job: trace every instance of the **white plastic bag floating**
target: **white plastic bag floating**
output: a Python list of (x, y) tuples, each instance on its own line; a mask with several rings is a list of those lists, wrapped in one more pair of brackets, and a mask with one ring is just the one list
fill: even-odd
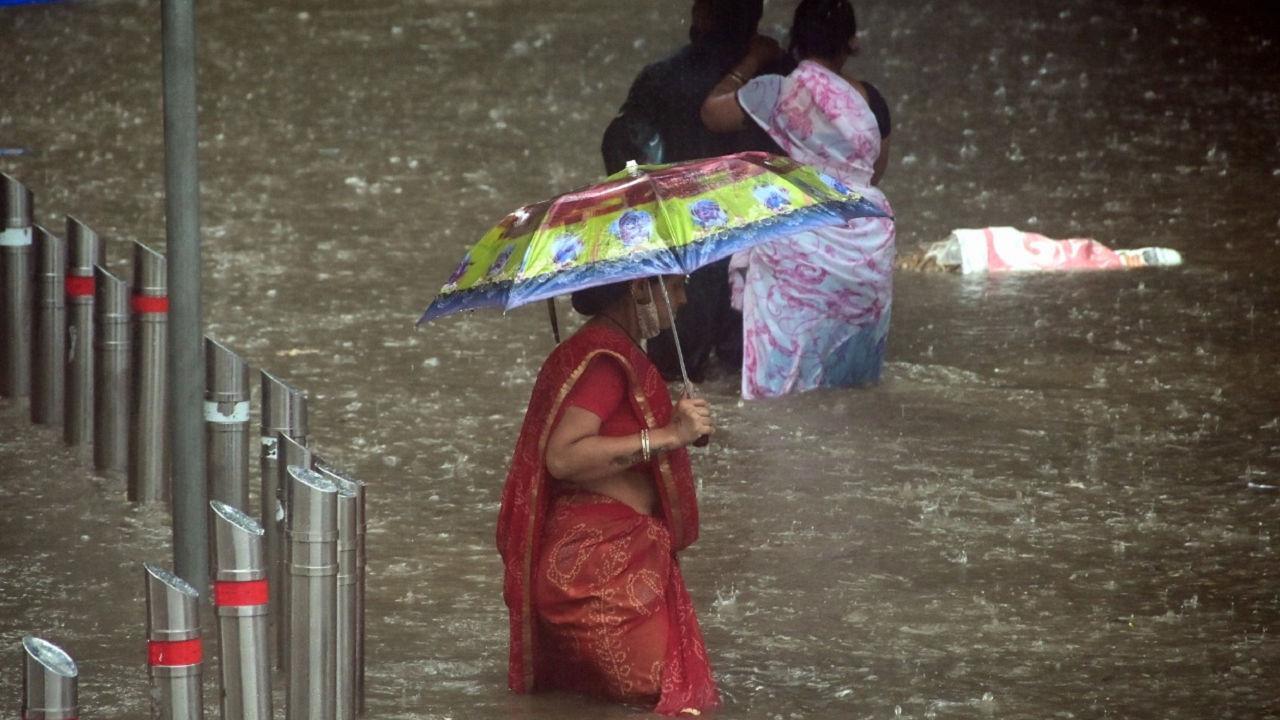
[(1122, 269), (1140, 267), (1181, 265), (1182, 257), (1176, 250), (1152, 247), (1127, 250), (1113, 250), (1092, 239), (1078, 238), (1057, 240), (1035, 233), (1024, 232), (1012, 227), (987, 227), (989, 228), (953, 230), (946, 240), (932, 244), (926, 251), (920, 266), (933, 264), (946, 269), (958, 269), (963, 273), (1035, 272)]

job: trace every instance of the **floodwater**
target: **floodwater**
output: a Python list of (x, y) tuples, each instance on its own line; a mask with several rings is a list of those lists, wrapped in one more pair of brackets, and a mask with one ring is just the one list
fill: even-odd
[[(852, 68), (881, 87), (894, 112), (893, 158), (884, 186), (898, 213), (900, 251), (911, 251), (959, 226), (1012, 225), (1057, 237), (1090, 236), (1117, 247), (1171, 246), (1185, 255), (1182, 269), (995, 278), (899, 273), (889, 363), (881, 386), (740, 404), (732, 377), (706, 384), (724, 432), (693, 460), (703, 488), (703, 539), (682, 558), (731, 718), (1279, 718), (1280, 711), (1280, 231), (1280, 23), (1259, 2), (859, 1), (863, 51)], [(374, 718), (623, 718), (644, 712), (561, 695), (515, 697), (505, 690), (506, 620), (492, 535), (500, 486), (533, 376), (551, 344), (542, 307), (454, 318), (415, 332), (413, 323), (467, 245), (512, 207), (600, 177), (599, 136), (637, 69), (681, 43), (686, 5), (672, 0), (463, 0), (263, 3), (209, 0), (199, 5), (205, 303), (208, 332), (308, 392), (316, 448), (370, 484), (369, 711)], [(24, 179), (36, 194), (38, 218), (55, 229), (72, 213), (110, 238), (112, 265), (127, 262), (126, 239), (164, 246), (159, 3), (103, 0), (0, 9), (0, 146), (26, 150), (0, 157), (0, 169)], [(127, 506), (120, 478), (94, 478), (51, 432), (27, 425), (24, 402), (0, 401), (0, 644), (13, 649), (26, 632), (63, 644), (80, 662), (82, 716), (135, 719), (147, 713), (140, 561), (168, 562), (166, 512)], [(18, 703), (17, 664), (0, 672), (0, 697)], [(791, 4), (770, 0), (765, 26), (780, 32)]]

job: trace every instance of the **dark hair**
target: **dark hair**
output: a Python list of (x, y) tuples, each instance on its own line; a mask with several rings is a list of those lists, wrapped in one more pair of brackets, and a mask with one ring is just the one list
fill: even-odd
[(690, 37), (694, 40), (701, 38), (722, 40), (745, 46), (756, 33), (759, 22), (763, 14), (763, 0), (695, 0), (695, 5), (705, 5), (707, 28), (690, 28)]
[(594, 316), (615, 302), (629, 292), (630, 281), (622, 281), (576, 291), (571, 294), (571, 303), (574, 310), (585, 316)]
[(856, 34), (857, 28), (854, 10), (850, 0), (801, 0), (795, 11), (790, 32), (789, 52), (798, 60), (815, 57), (822, 58), (834, 57), (848, 47), (851, 38)]

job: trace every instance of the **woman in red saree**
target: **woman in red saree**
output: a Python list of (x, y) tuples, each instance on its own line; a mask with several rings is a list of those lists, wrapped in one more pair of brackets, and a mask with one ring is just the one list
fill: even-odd
[(496, 539), (504, 564), (504, 599), (510, 611), (509, 685), (518, 694), (545, 689), (569, 690), (625, 702), (656, 703), (655, 711), (666, 715), (697, 714), (718, 705), (718, 696), (694, 611), (675, 554), (697, 539), (698, 515), (686, 445), (714, 430), (706, 400), (685, 398), (673, 406), (665, 383), (638, 343), (657, 333), (669, 316), (656, 283), (665, 282), (674, 305), (684, 303), (682, 276), (619, 283), (573, 294), (575, 309), (592, 318), (548, 356), (535, 384), (503, 494)]

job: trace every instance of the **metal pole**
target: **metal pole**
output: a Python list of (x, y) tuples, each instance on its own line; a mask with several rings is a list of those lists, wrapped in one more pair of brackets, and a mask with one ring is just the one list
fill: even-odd
[(290, 647), (286, 715), (286, 720), (335, 720), (335, 687), (337, 544), (337, 488), (322, 476), (306, 467), (292, 466), (286, 468), (290, 478), (288, 488), (290, 564), (289, 573), (292, 586), (289, 607)]
[(199, 627), (199, 594), (196, 588), (172, 573), (154, 565), (144, 564), (146, 591), (149, 677), (151, 682), (152, 718), (163, 720), (199, 720), (203, 719), (202, 682), (203, 647)]
[(213, 339), (205, 337), (205, 361), (206, 373), (205, 396), (206, 460), (207, 484), (210, 500), (216, 500), (248, 513), (250, 509), (249, 470), (250, 369), (244, 359)]
[(66, 328), (65, 283), (66, 249), (62, 240), (44, 228), (37, 225), (34, 230), (36, 277), (36, 301), (33, 334), (31, 417), (34, 424), (61, 425), (64, 420), (66, 356), (65, 348)]
[(335, 660), (336, 665), (335, 686), (336, 703), (335, 720), (354, 720), (357, 710), (354, 681), (356, 676), (355, 651), (356, 626), (355, 619), (355, 600), (357, 593), (356, 565), (357, 491), (354, 483), (335, 477), (333, 481), (338, 490), (338, 541)]
[[(277, 485), (282, 495), (280, 502), (281, 513), (278, 528), (282, 539), (286, 537), (291, 507), (288, 503), (287, 492), (290, 483), (289, 466), (296, 466), (310, 468), (312, 461), (311, 453), (304, 443), (281, 431), (277, 436), (278, 459), (277, 466), (279, 475)], [(292, 582), (287, 570), (290, 548), (286, 542), (281, 545), (280, 567), (276, 569), (283, 582), (277, 595), (281, 607), (286, 609), (277, 628), (278, 653), (277, 658), (279, 666), (287, 674), (290, 666), (290, 617), (287, 611), (291, 601)]]
[[(285, 585), (281, 572), (283, 565), (282, 545), (284, 514), (278, 457), (277, 434), (282, 432), (296, 437), (300, 427), (304, 439), (307, 431), (305, 394), (265, 371), (260, 371), (261, 392), (260, 443), (260, 477), (261, 489), (259, 498), (261, 523), (266, 533), (266, 556), (270, 585), (282, 591)], [(271, 624), (278, 638), (283, 636), (283, 614), (282, 593), (277, 591), (271, 599)], [(283, 643), (278, 642), (277, 658), (283, 661)]]
[(77, 684), (78, 680), (78, 669), (72, 658), (58, 646), (36, 637), (27, 636), (22, 639), (23, 653), (23, 693), (20, 717), (24, 720), (75, 720), (78, 716)]
[(313, 468), (324, 477), (334, 483), (338, 490), (338, 535), (337, 660), (337, 720), (350, 720), (359, 714), (359, 682), (361, 675), (362, 659), (357, 651), (362, 649), (359, 639), (362, 629), (361, 554), (364, 532), (364, 484), (337, 469), (321, 458), (315, 456)]
[(268, 602), (269, 590), (263, 556), (263, 529), (257, 521), (230, 505), (215, 500), (210, 502), (215, 532), (215, 577), (213, 592), (219, 626), (220, 660), (222, 690), (220, 699), (222, 720), (272, 720), (272, 707), (268, 630)]
[(4, 283), (0, 291), (0, 394), (9, 397), (25, 397), (30, 391), (32, 312), (31, 261), (33, 202), (33, 195), (23, 184), (8, 175), (0, 173), (0, 210), (3, 214), (0, 226), (0, 282)]
[(204, 468), (203, 385), (204, 381), (201, 304), (201, 253), (199, 231), (199, 212), (195, 0), (162, 0), (163, 79), (168, 287), (172, 290), (168, 345), (170, 444), (173, 466), (173, 543), (176, 574), (201, 585), (208, 579), (208, 504)]
[(73, 217), (67, 217), (66, 226), (68, 265), (65, 284), (68, 301), (66, 339), (67, 360), (65, 382), (66, 398), (64, 440), (69, 445), (91, 445), (93, 441), (94, 403), (94, 334), (95, 292), (94, 265), (105, 265), (105, 245), (94, 231)]
[(133, 309), (131, 429), (129, 436), (128, 500), (139, 502), (155, 502), (169, 499), (169, 491), (166, 435), (166, 349), (169, 300), (166, 292), (165, 257), (136, 241), (134, 247), (132, 311)]
[(130, 338), (128, 284), (101, 267), (95, 269), (95, 334), (94, 465), (97, 470), (125, 472), (128, 464), (129, 392), (130, 377), (129, 368)]
[(357, 586), (354, 611), (355, 615), (356, 631), (354, 650), (355, 658), (355, 679), (356, 711), (358, 716), (364, 716), (366, 712), (366, 687), (365, 678), (366, 656), (366, 600), (367, 534), (366, 483), (352, 479), (356, 486), (357, 495), (356, 502), (357, 517), (356, 538), (356, 570)]
[(356, 571), (357, 585), (354, 611), (355, 615), (356, 631), (354, 648), (356, 711), (358, 716), (364, 716), (366, 712), (366, 684), (365, 679), (366, 657), (366, 603), (367, 533), (366, 484), (356, 480), (357, 488)]

